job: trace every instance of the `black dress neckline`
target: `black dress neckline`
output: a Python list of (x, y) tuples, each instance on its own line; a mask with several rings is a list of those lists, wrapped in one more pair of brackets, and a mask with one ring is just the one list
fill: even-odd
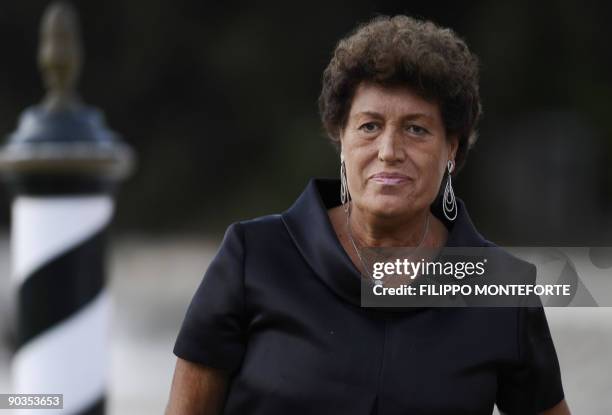
[[(280, 215), (294, 243), (307, 263), (332, 291), (345, 300), (357, 306), (361, 306), (361, 285), (369, 283), (361, 275), (342, 246), (329, 219), (327, 210), (340, 205), (340, 179), (313, 178), (293, 205)], [(448, 221), (442, 213), (440, 206), (434, 203), (430, 211), (445, 224), (449, 233), (445, 247), (478, 247), (487, 246), (487, 242), (474, 227), (463, 201), (457, 198), (457, 218), (453, 221)]]

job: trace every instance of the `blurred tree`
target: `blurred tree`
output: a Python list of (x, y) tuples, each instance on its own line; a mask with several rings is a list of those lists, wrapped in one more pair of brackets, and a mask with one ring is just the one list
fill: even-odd
[[(572, 110), (589, 121), (602, 137), (606, 154), (612, 154), (612, 125), (607, 120), (607, 104), (612, 98), (612, 58), (605, 44), (612, 31), (606, 23), (611, 13), (607, 4), (590, 7), (579, 1), (452, 2), (358, 1), (347, 3), (324, 1), (307, 2), (231, 3), (186, 0), (128, 1), (110, 0), (103, 2), (75, 2), (82, 16), (86, 53), (81, 90), (86, 101), (105, 110), (110, 125), (138, 150), (139, 172), (123, 188), (116, 225), (119, 231), (181, 232), (222, 231), (230, 221), (285, 210), (303, 188), (309, 176), (337, 176), (337, 156), (324, 137), (318, 119), (316, 102), (322, 74), (336, 42), (356, 25), (378, 14), (404, 13), (433, 20), (456, 29), (480, 57), (485, 114), (480, 135), (486, 146), (504, 146), (496, 132), (506, 129), (512, 117), (548, 109)], [(7, 57), (0, 70), (0, 132), (11, 132), (22, 109), (40, 100), (42, 91), (35, 64), (38, 20), (46, 1), (6, 3), (0, 18), (0, 43)], [(458, 191), (482, 217), (483, 227), (502, 233), (485, 213), (492, 202), (479, 196), (471, 184), (484, 173), (478, 169), (487, 152), (481, 149), (478, 145), (457, 181)], [(610, 212), (612, 203), (607, 189), (612, 173), (609, 167), (600, 184), (602, 202)], [(0, 206), (3, 224), (8, 223), (8, 202)]]

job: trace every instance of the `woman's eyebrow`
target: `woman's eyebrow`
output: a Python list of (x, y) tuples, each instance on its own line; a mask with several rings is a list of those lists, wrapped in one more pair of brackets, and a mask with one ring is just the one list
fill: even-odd
[(373, 111), (369, 111), (365, 110), (367, 111), (360, 111), (356, 113), (355, 114), (356, 117), (361, 116), (369, 116), (377, 118), (384, 118), (383, 115), (377, 112)]
[[(407, 113), (400, 118), (403, 120), (413, 120), (422, 119), (431, 120), (434, 118), (427, 113), (417, 112), (415, 113)], [(384, 118), (384, 115), (375, 111), (365, 110), (367, 111), (360, 111), (354, 114), (355, 117), (359, 117), (368, 116), (376, 118)]]
[(426, 113), (411, 113), (403, 116), (402, 118), (406, 120), (412, 120), (421, 119), (432, 120), (433, 118), (432, 116)]

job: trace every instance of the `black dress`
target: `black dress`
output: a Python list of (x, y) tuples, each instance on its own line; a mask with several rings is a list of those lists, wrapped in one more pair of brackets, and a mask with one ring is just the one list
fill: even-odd
[[(489, 308), (457, 308), (415, 307), (404, 312), (394, 312), (360, 307), (360, 275), (339, 242), (328, 217), (327, 209), (339, 205), (339, 180), (313, 179), (293, 206), (281, 215), (272, 215), (233, 224), (228, 229), (218, 253), (210, 265), (189, 307), (174, 348), (177, 357), (212, 367), (226, 369), (231, 373), (224, 414), (238, 415), (251, 414), (295, 415), (308, 414), (386, 415), (401, 414), (492, 414), (494, 403), (506, 414), (535, 414), (556, 404), (564, 398), (558, 361), (543, 309), (539, 307)], [(459, 201), (458, 218), (451, 224), (433, 207), (431, 211), (444, 222), (449, 230), (447, 246), (491, 246), (473, 227), (463, 203)], [(514, 259), (518, 268), (534, 273), (533, 265)]]

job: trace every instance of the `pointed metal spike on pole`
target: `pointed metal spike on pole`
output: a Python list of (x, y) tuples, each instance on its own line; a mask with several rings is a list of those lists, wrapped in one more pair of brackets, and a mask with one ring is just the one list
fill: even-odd
[(135, 154), (117, 135), (107, 127), (102, 112), (81, 102), (76, 90), (76, 86), (82, 66), (83, 52), (77, 13), (69, 3), (57, 2), (50, 5), (45, 12), (41, 21), (38, 63), (46, 90), (45, 96), (41, 103), (25, 110), (21, 115), (17, 130), (9, 135), (4, 146), (0, 147), (0, 173), (17, 191), (20, 186), (34, 187), (63, 186), (65, 176), (80, 175), (92, 184), (110, 187), (130, 174), (135, 164)]
[(75, 89), (81, 70), (83, 58), (83, 52), (81, 43), (79, 23), (76, 12), (70, 3), (62, 2), (57, 2), (48, 7), (42, 19), (40, 31), (40, 39), (38, 55), (38, 63), (47, 91), (44, 104), (48, 110), (58, 110), (73, 105), (78, 102)]

